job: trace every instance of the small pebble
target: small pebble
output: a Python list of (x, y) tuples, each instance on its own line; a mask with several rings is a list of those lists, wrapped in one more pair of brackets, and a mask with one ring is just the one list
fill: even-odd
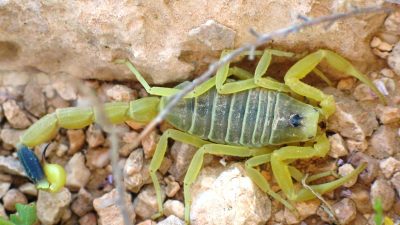
[(375, 36), (375, 38), (374, 36), (371, 42), (370, 45), (371, 48), (377, 48), (382, 42), (380, 38)]
[(317, 213), (317, 211), (320, 205), (320, 201), (318, 199), (314, 200), (306, 201), (302, 202), (298, 202), (294, 205), (298, 212), (299, 216), (298, 218), (293, 212), (286, 208), (284, 210), (284, 214), (285, 220), (287, 224), (297, 224), (306, 218)]
[(398, 11), (393, 11), (393, 12), (389, 14), (389, 15), (386, 19), (384, 23), (384, 26), (386, 30), (392, 32), (397, 35), (400, 35), (400, 12)]
[(381, 125), (373, 134), (370, 140), (370, 145), (368, 148), (368, 153), (372, 156), (377, 157), (375, 158), (382, 159), (391, 156), (396, 152), (397, 146), (399, 146), (399, 141), (397, 138), (397, 129), (391, 126), (387, 125)]
[(11, 189), (7, 191), (7, 193), (3, 196), (2, 201), (3, 199), (4, 208), (9, 211), (15, 212), (15, 204), (19, 203), (23, 204), (27, 204), (27, 199), (23, 193), (16, 189)]
[(369, 187), (366, 187), (362, 185), (355, 185), (349, 190), (351, 191), (346, 191), (346, 193), (349, 193), (344, 196), (353, 200), (355, 204), (358, 211), (364, 214), (369, 214), (373, 212), (372, 205), (370, 200)]
[[(135, 199), (133, 203), (134, 208), (137, 215), (138, 216), (143, 219), (150, 219), (154, 214), (158, 212), (158, 207), (157, 203), (156, 194), (153, 185), (148, 185), (143, 189), (142, 189)], [(163, 201), (165, 199), (165, 195), (163, 191), (162, 192), (162, 197)]]
[(179, 142), (174, 142), (170, 150), (173, 162), (169, 170), (169, 172), (177, 181), (181, 181), (182, 182), (188, 168), (191, 160), (193, 156), (197, 150), (196, 148), (190, 145)]
[(83, 188), (81, 188), (78, 193), (77, 197), (76, 198), (72, 203), (71, 208), (73, 212), (77, 215), (81, 217), (88, 213), (94, 209), (92, 203), (93, 199), (92, 195), (88, 191)]
[(389, 78), (393, 78), (395, 76), (394, 72), (390, 69), (389, 68), (385, 68), (381, 70), (380, 73), (384, 76)]
[(390, 44), (386, 42), (381, 42), (377, 48), (381, 51), (388, 52), (390, 52), (392, 50), (393, 46)]
[(365, 163), (367, 164), (367, 168), (359, 175), (359, 180), (360, 180), (365, 184), (369, 184), (373, 181), (374, 181), (378, 174), (379, 169), (379, 165), (376, 159), (364, 153), (360, 152), (357, 152), (350, 156), (349, 161), (354, 167), (358, 167), (361, 163)]
[(336, 203), (332, 206), (334, 212), (336, 216), (336, 217), (340, 223), (341, 224), (346, 225), (344, 224), (348, 224), (351, 222), (356, 218), (356, 214), (357, 212), (355, 204), (352, 200), (348, 198), (345, 198), (340, 201)]
[(379, 119), (383, 124), (387, 124), (396, 122), (400, 121), (400, 108), (398, 107), (387, 106), (383, 106), (379, 105), (377, 109), (377, 115)]
[(28, 127), (32, 124), (25, 113), (24, 112), (17, 104), (14, 100), (9, 100), (5, 102), (4, 102), (3, 106), (4, 114), (7, 119), (7, 120), (13, 128), (22, 129), (24, 129)]
[(66, 185), (70, 190), (77, 191), (81, 188), (85, 187), (86, 185), (89, 181), (91, 173), (89, 169), (86, 167), (85, 162), (85, 158), (83, 154), (79, 152), (74, 154), (65, 167), (67, 178)]
[(6, 194), (11, 186), (11, 182), (9, 182), (1, 181), (0, 184), (0, 199)]
[(106, 94), (111, 100), (118, 101), (130, 101), (135, 99), (135, 95), (133, 90), (130, 88), (124, 85), (121, 85), (117, 84), (119, 85), (114, 85), (106, 90)]
[(105, 140), (105, 138), (102, 131), (98, 125), (93, 124), (91, 125), (90, 125), (86, 132), (86, 140), (89, 146), (89, 148), (94, 148), (104, 144)]
[(19, 187), (18, 189), (23, 193), (27, 195), (33, 196), (37, 196), (38, 192), (38, 190), (37, 190), (35, 185), (33, 183), (27, 182), (29, 183), (25, 183), (20, 186)]
[(97, 225), (97, 218), (95, 213), (89, 213), (83, 216), (79, 219), (79, 225)]
[(4, 144), (10, 145), (11, 146), (15, 148), (17, 144), (18, 142), (19, 144), (19, 137), (25, 132), (24, 130), (20, 130), (8, 128), (3, 128), (0, 133), (0, 137)]
[(110, 162), (110, 156), (109, 149), (107, 148), (99, 148), (95, 149), (91, 148), (93, 149), (89, 149), (86, 154), (86, 164), (89, 169), (96, 169), (103, 168), (109, 164)]
[(145, 183), (146, 184), (151, 183), (150, 175), (149, 170), (149, 163), (148, 161), (144, 159), (144, 156), (143, 149), (137, 149), (130, 154), (126, 162), (123, 170), (123, 174), (125, 186), (127, 189), (135, 193), (139, 192), (139, 191)]
[(384, 211), (390, 210), (394, 202), (395, 198), (395, 193), (392, 187), (389, 182), (383, 179), (378, 179), (372, 184), (370, 192), (371, 198), (371, 204), (375, 204), (374, 203), (377, 199), (381, 199), (382, 203), (382, 207)]
[(351, 90), (353, 87), (355, 83), (355, 80), (352, 78), (346, 78), (339, 80), (337, 87), (337, 89), (342, 90)]
[[(351, 164), (347, 163), (338, 168), (338, 171), (339, 175), (343, 177), (349, 174), (353, 171), (354, 171), (354, 167)], [(346, 187), (350, 187), (354, 185), (357, 182), (357, 178), (359, 177), (356, 177), (347, 182), (342, 186)]]
[(169, 176), (164, 179), (167, 185), (166, 188), (166, 194), (168, 197), (172, 197), (176, 195), (176, 193), (180, 190), (180, 186), (178, 182), (176, 182), (174, 178), (171, 176)]
[(167, 216), (173, 215), (176, 216), (181, 219), (184, 219), (184, 204), (181, 202), (177, 200), (168, 200), (164, 203), (163, 208), (164, 206), (164, 215)]
[(393, 185), (396, 190), (398, 195), (400, 196), (400, 172), (398, 172), (394, 174), (391, 180), (392, 185)]
[(65, 81), (59, 81), (52, 84), (53, 87), (57, 92), (60, 97), (67, 101), (76, 100), (77, 98), (77, 91), (73, 82), (69, 82), (64, 80)]
[(370, 89), (368, 85), (361, 83), (363, 84), (359, 84), (355, 89), (353, 93), (354, 97), (359, 101), (363, 101), (374, 100), (377, 98), (376, 94)]
[(155, 151), (157, 145), (160, 138), (160, 135), (154, 130), (144, 138), (142, 140), (142, 145), (144, 152), (145, 158), (148, 159), (152, 157)]
[(37, 205), (37, 215), (40, 222), (45, 225), (56, 224), (60, 221), (65, 211), (66, 207), (70, 204), (71, 200), (71, 194), (68, 189), (64, 188), (59, 192), (53, 193), (43, 191), (39, 191), (38, 197), (36, 205)]
[(85, 143), (85, 134), (82, 129), (74, 130), (68, 129), (67, 132), (67, 136), (69, 141), (69, 145), (68, 154), (71, 155), (75, 154), (77, 152), (82, 148)]
[(348, 154), (348, 151), (345, 145), (343, 138), (338, 134), (333, 134), (335, 135), (329, 136), (330, 148), (328, 155), (334, 158), (337, 158), (345, 156)]
[(185, 225), (185, 222), (177, 217), (173, 215), (168, 216), (166, 219), (165, 219), (157, 223), (157, 225)]
[(381, 170), (385, 177), (389, 179), (393, 174), (395, 172), (400, 171), (400, 161), (392, 157), (389, 157), (385, 159), (380, 161), (379, 165)]
[[(99, 217), (99, 224), (108, 225), (120, 225), (124, 224), (122, 215), (119, 208), (117, 204), (118, 194), (117, 196), (117, 192), (114, 188), (113, 190), (109, 192), (98, 198), (94, 199), (93, 205)], [(135, 217), (136, 215), (132, 204), (131, 195), (125, 192), (125, 206), (129, 216), (131, 217), (130, 219), (133, 224), (135, 223)]]
[(25, 177), (26, 176), (24, 168), (23, 168), (21, 163), (16, 158), (9, 156), (0, 156), (0, 172), (2, 172), (13, 175), (17, 175)]
[(366, 140), (360, 141), (349, 139), (348, 138), (345, 142), (347, 147), (351, 153), (356, 152), (364, 152), (368, 147), (368, 142)]

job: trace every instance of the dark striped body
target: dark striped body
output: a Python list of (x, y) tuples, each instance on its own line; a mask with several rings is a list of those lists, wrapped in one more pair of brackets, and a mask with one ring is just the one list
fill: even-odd
[[(314, 137), (316, 129), (317, 121), (307, 121), (315, 123), (315, 127), (313, 131), (304, 138), (304, 131), (301, 126), (300, 128), (291, 127), (288, 123), (290, 116), (298, 112), (305, 115), (310, 110), (315, 114), (315, 109), (311, 106), (298, 101), (287, 95), (279, 92), (258, 88), (227, 95), (218, 94), (215, 88), (196, 98), (190, 98), (181, 100), (177, 106), (167, 115), (166, 120), (178, 129), (215, 143), (255, 147), (271, 145), (276, 145), (298, 141), (305, 141)], [(304, 112), (304, 106), (307, 112)]]

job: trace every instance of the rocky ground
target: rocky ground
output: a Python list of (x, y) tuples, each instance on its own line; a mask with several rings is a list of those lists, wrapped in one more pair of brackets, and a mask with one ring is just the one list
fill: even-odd
[[(80, 130), (61, 130), (51, 144), (47, 153), (47, 160), (65, 166), (68, 175), (66, 188), (54, 195), (36, 189), (28, 180), (16, 157), (15, 146), (24, 130), (42, 116), (62, 107), (86, 105), (92, 103), (89, 96), (80, 92), (74, 82), (62, 76), (33, 70), (23, 71), (1, 70), (0, 104), (0, 140), (0, 215), (7, 216), (15, 211), (15, 203), (37, 202), (38, 219), (43, 224), (122, 224), (122, 218), (116, 205), (116, 196), (108, 151), (110, 144), (109, 136), (96, 124)], [(334, 87), (324, 88), (325, 92), (333, 94), (337, 102), (337, 110), (327, 123), (332, 150), (324, 160), (316, 159), (297, 162), (296, 167), (309, 174), (335, 169), (342, 175), (346, 175), (362, 162), (368, 162), (368, 167), (359, 177), (333, 192), (322, 196), (331, 207), (339, 224), (373, 224), (373, 214), (372, 203), (380, 197), (386, 215), (396, 221), (400, 220), (400, 53), (400, 15), (399, 11), (386, 18), (383, 24), (370, 40), (370, 47), (375, 56), (374, 61), (380, 68), (367, 73), (378, 88), (387, 98), (388, 104), (383, 106), (367, 86), (352, 78), (341, 78)], [(292, 213), (260, 191), (245, 174), (241, 159), (209, 156), (205, 161), (205, 166), (192, 190), (193, 201), (191, 215), (193, 224), (321, 224), (332, 223), (333, 219), (328, 215), (325, 204), (318, 200), (298, 203), (296, 207), (301, 215), (297, 219)], [(156, 222), (149, 218), (157, 211), (155, 195), (148, 171), (149, 164), (159, 137), (169, 126), (164, 123), (139, 144), (134, 142), (142, 127), (133, 123), (117, 125), (120, 161), (126, 190), (126, 206), (135, 224), (147, 225), (154, 224), (183, 224), (183, 206), (182, 181), (189, 163), (196, 149), (188, 145), (177, 142), (172, 143), (158, 174), (163, 187), (165, 216)], [(138, 83), (106, 82), (95, 80), (83, 80), (83, 85), (91, 87), (101, 101), (129, 101), (148, 95)], [(273, 182), (269, 166), (261, 167), (264, 177), (271, 183), (274, 190), (279, 191), (279, 187)], [(37, 146), (34, 151), (39, 155), (42, 146)], [(368, 52), (370, 48), (366, 47), (362, 52)]]

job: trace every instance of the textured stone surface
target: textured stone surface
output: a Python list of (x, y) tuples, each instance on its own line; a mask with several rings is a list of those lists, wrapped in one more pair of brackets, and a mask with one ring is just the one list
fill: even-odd
[[(208, 167), (204, 168), (191, 189), (192, 198), (193, 202), (191, 206), (190, 216), (191, 224), (195, 225), (228, 224), (234, 224), (238, 225), (247, 224), (265, 224), (271, 216), (271, 203), (267, 194), (263, 193), (245, 174), (243, 165), (238, 163), (225, 168), (219, 167)], [(212, 201), (214, 204), (207, 204)]]
[(56, 193), (51, 193), (43, 191), (39, 191), (37, 203), (37, 215), (40, 222), (44, 225), (48, 225), (57, 224), (60, 220), (63, 215), (66, 208), (71, 202), (71, 194), (68, 189), (64, 188), (60, 192)]
[(83, 154), (81, 153), (76, 153), (69, 161), (66, 166), (65, 168), (67, 175), (66, 186), (72, 190), (76, 191), (84, 187), (88, 183), (90, 176), (90, 171), (85, 165), (85, 158)]
[[(150, 75), (154, 83), (163, 83), (186, 79), (192, 71), (202, 67), (217, 55), (212, 50), (228, 47), (235, 47), (255, 39), (248, 31), (251, 27), (260, 32), (269, 32), (275, 29), (284, 27), (296, 22), (299, 14), (314, 17), (330, 14), (335, 11), (342, 12), (349, 10), (350, 6), (357, 7), (380, 4), (382, 0), (377, 1), (373, 0), (353, 1), (349, 4), (335, 0), (324, 1), (310, 0), (306, 1), (288, 0), (282, 2), (277, 0), (236, 2), (192, 0), (188, 1), (162, 1), (158, 2), (136, 1), (106, 1), (101, 4), (95, 2), (79, 0), (75, 2), (61, 1), (32, 1), (28, 4), (23, 0), (5, 1), (1, 4), (0, 48), (5, 49), (0, 56), (0, 66), (4, 69), (18, 70), (28, 66), (52, 74), (70, 75), (87, 78), (110, 79), (129, 79), (133, 77), (124, 66), (115, 65), (111, 62), (116, 58), (130, 58), (144, 74)], [(289, 49), (303, 50), (307, 48), (313, 49), (323, 47), (334, 50), (367, 66), (372, 59), (369, 47), (369, 37), (384, 20), (384, 15), (365, 15), (344, 20), (326, 29), (323, 25), (291, 36), (275, 40), (274, 44)], [(204, 26), (210, 26), (209, 32), (200, 32)], [(216, 25), (209, 24), (208, 20), (214, 20)]]

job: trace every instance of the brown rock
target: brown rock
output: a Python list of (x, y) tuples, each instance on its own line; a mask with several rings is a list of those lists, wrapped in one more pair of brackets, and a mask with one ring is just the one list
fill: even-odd
[(15, 209), (15, 204), (19, 203), (23, 204), (27, 204), (27, 199), (23, 193), (16, 189), (11, 189), (7, 191), (7, 193), (3, 196), (3, 200), (4, 208), (9, 211), (15, 212), (16, 208)]
[(5, 102), (4, 102), (3, 106), (4, 114), (10, 124), (13, 128), (22, 129), (24, 129), (28, 127), (32, 124), (31, 122), (23, 111), (16, 103), (14, 100), (9, 100)]
[(21, 185), (18, 189), (23, 193), (27, 195), (33, 196), (37, 196), (38, 194), (38, 190), (37, 190), (35, 185), (32, 183), (28, 182), (26, 183)]
[(395, 122), (400, 121), (400, 108), (396, 107), (388, 106), (379, 106), (377, 110), (377, 115), (380, 121), (384, 124), (394, 123)]
[(394, 47), (388, 58), (387, 62), (390, 68), (399, 76), (400, 76), (400, 42), (398, 42)]
[(352, 89), (355, 83), (355, 82), (354, 78), (344, 78), (340, 80), (339, 81), (337, 85), (337, 89), (342, 90), (348, 90)]
[(86, 159), (87, 159), (86, 165), (91, 169), (99, 168), (103, 168), (109, 164), (110, 160), (110, 153), (108, 148), (99, 148), (97, 149), (89, 149), (86, 155)]
[[(117, 196), (117, 192), (114, 188), (111, 192), (105, 194), (99, 198), (97, 198), (93, 201), (93, 205), (96, 211), (99, 216), (99, 221), (101, 224), (114, 225), (123, 225), (124, 223), (120, 210), (117, 204), (118, 194)], [(136, 215), (131, 200), (131, 194), (125, 193), (124, 200), (126, 209), (130, 217), (130, 221), (134, 224)]]
[(118, 85), (113, 85), (109, 88), (106, 90), (106, 94), (111, 100), (118, 101), (130, 101), (135, 99), (135, 95), (133, 90), (130, 88), (124, 85), (116, 84)]
[(69, 147), (68, 154), (71, 155), (72, 155), (79, 151), (83, 146), (85, 142), (85, 133), (83, 132), (84, 131), (80, 129), (78, 130), (67, 130), (67, 135), (69, 142)]
[(390, 210), (394, 202), (395, 198), (395, 193), (389, 182), (383, 179), (378, 179), (372, 184), (370, 193), (371, 197), (371, 204), (375, 204), (373, 203), (378, 199), (382, 200), (382, 207), (384, 211)]
[(398, 152), (397, 147), (400, 144), (398, 138), (397, 134), (397, 130), (394, 126), (382, 125), (384, 126), (380, 126), (378, 130), (374, 132), (374, 133), (371, 138), (370, 143), (370, 147), (368, 148), (368, 152), (373, 156), (379, 159), (382, 159), (393, 155), (393, 154)]
[(360, 185), (356, 185), (349, 190), (351, 191), (346, 191), (347, 194), (345, 196), (351, 199), (352, 199), (355, 204), (358, 211), (364, 214), (369, 214), (373, 212), (372, 205), (370, 199), (370, 197), (369, 190), (368, 190), (364, 187)]
[(160, 135), (154, 130), (148, 135), (142, 139), (142, 145), (144, 152), (145, 158), (148, 159), (152, 157), (155, 151), (157, 145), (160, 138)]
[(343, 138), (338, 134), (333, 134), (335, 135), (329, 136), (330, 148), (328, 155), (334, 158), (337, 158), (348, 155), (348, 151), (345, 145)]
[(75, 87), (76, 84), (74, 82), (65, 79), (65, 80), (58, 81), (53, 83), (52, 85), (53, 87), (57, 92), (59, 96), (63, 99), (67, 101), (76, 100), (77, 98), (77, 91)]
[(91, 211), (94, 209), (92, 204), (93, 198), (91, 194), (83, 188), (81, 188), (78, 193), (77, 197), (76, 198), (72, 203), (71, 208), (74, 213), (79, 216), (82, 217), (86, 214), (86, 215)]
[(400, 171), (400, 161), (399, 161), (392, 157), (389, 157), (385, 159), (380, 161), (379, 165), (381, 169), (381, 170), (385, 177), (389, 179), (393, 174), (395, 172)]
[(353, 140), (351, 139), (347, 139), (346, 142), (346, 146), (348, 147), (349, 151), (353, 153), (356, 152), (364, 152), (368, 147), (368, 142), (366, 140), (360, 141)]
[(177, 200), (168, 200), (164, 203), (163, 208), (164, 206), (164, 215), (168, 217), (168, 216), (173, 215), (183, 220), (184, 218), (184, 204), (181, 202)]
[(71, 193), (64, 187), (60, 192), (54, 193), (47, 192), (43, 191), (39, 191), (37, 203), (37, 215), (40, 222), (44, 225), (49, 225), (56, 224), (60, 221), (66, 210), (71, 201)]
[[(338, 171), (339, 175), (343, 177), (349, 174), (353, 171), (354, 171), (354, 167), (351, 164), (347, 163), (338, 168)], [(346, 187), (350, 187), (354, 185), (357, 181), (357, 178), (359, 177), (356, 177), (351, 180), (347, 182), (342, 186)]]
[(176, 182), (174, 178), (171, 176), (169, 176), (164, 179), (164, 180), (167, 185), (166, 188), (166, 195), (171, 198), (171, 197), (175, 196), (178, 191), (180, 190), (180, 186), (178, 182)]
[(356, 214), (357, 212), (356, 207), (354, 203), (351, 199), (345, 198), (338, 202), (333, 205), (332, 207), (337, 218), (340, 223), (341, 224), (346, 225), (344, 224), (348, 224), (356, 218)]
[(0, 199), (7, 193), (11, 185), (11, 182), (0, 181)]
[(24, 102), (24, 107), (31, 113), (36, 117), (40, 117), (46, 114), (45, 97), (42, 92), (42, 88), (35, 82), (31, 81), (25, 86), (23, 98)]
[(190, 145), (179, 142), (174, 142), (170, 150), (173, 162), (169, 170), (169, 172), (177, 181), (181, 181), (182, 182), (188, 168), (191, 160), (193, 156), (197, 150), (196, 148)]
[(89, 148), (93, 148), (97, 147), (101, 145), (105, 142), (105, 139), (102, 131), (98, 125), (93, 124), (91, 125), (90, 125), (86, 132), (86, 140), (89, 146)]
[(96, 213), (89, 213), (83, 216), (79, 219), (79, 224), (82, 225), (97, 225), (97, 218), (95, 214)]
[(0, 133), (0, 137), (4, 144), (10, 145), (11, 146), (15, 148), (17, 143), (19, 143), (19, 137), (25, 132), (24, 130), (20, 130), (4, 128), (5, 129), (2, 129)]
[(400, 197), (400, 172), (398, 172), (394, 174), (391, 180), (392, 185), (393, 185), (397, 192)]
[(398, 35), (400, 35), (400, 12), (398, 11), (394, 11), (387, 17), (384, 23), (384, 26), (386, 30)]
[(362, 162), (367, 164), (367, 168), (359, 175), (359, 180), (360, 180), (365, 184), (369, 184), (377, 177), (379, 170), (379, 165), (376, 159), (373, 158), (361, 152), (355, 152), (357, 153), (351, 155), (349, 159), (349, 163), (350, 163), (355, 167), (359, 166)]
[(88, 183), (91, 173), (89, 169), (85, 166), (85, 158), (83, 154), (81, 153), (77, 153), (73, 155), (73, 156), (68, 162), (65, 168), (67, 175), (66, 186), (70, 189), (74, 191), (76, 191), (84, 187)]

